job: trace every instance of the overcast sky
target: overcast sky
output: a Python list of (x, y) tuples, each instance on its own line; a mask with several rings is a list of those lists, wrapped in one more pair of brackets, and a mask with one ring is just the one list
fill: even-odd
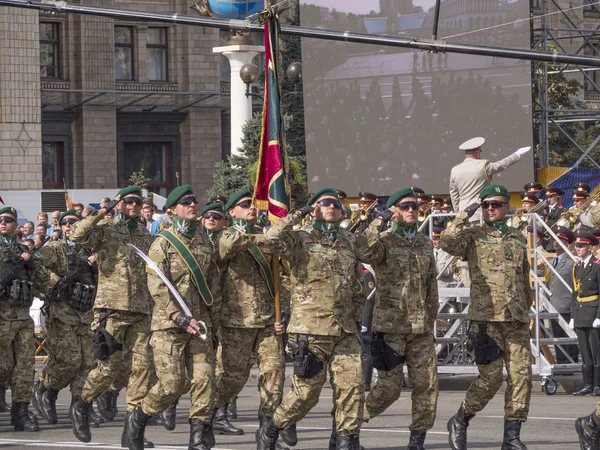
[[(339, 11), (346, 12), (351, 12), (357, 14), (365, 14), (372, 10), (379, 12), (379, 0), (301, 0), (302, 3), (313, 4), (333, 9), (334, 8)], [(422, 6), (425, 11), (435, 4), (435, 0), (413, 0), (413, 4), (416, 6)]]

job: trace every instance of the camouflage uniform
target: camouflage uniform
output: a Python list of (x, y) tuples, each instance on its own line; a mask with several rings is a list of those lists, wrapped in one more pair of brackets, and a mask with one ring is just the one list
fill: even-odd
[(190, 271), (185, 262), (170, 242), (159, 234), (150, 247), (149, 256), (168, 277), (186, 302), (192, 313), (193, 317), (204, 322), (209, 330), (205, 341), (182, 330), (170, 320), (171, 315), (181, 310), (180, 305), (173, 298), (165, 284), (152, 269), (148, 268), (148, 287), (154, 301), (151, 344), (154, 350), (154, 360), (158, 381), (150, 390), (140, 406), (147, 415), (155, 415), (163, 411), (189, 388), (188, 377), (192, 379), (191, 402), (189, 419), (191, 423), (211, 422), (215, 392), (215, 339), (219, 324), (220, 296), (219, 277), (213, 245), (207, 235), (198, 232), (193, 239), (186, 238), (173, 227), (170, 231), (186, 244), (198, 262), (214, 300), (213, 305), (208, 307), (192, 283)]
[[(49, 315), (46, 324), (48, 341), (49, 360), (40, 377), (44, 387), (59, 391), (69, 385), (73, 396), (80, 397), (87, 374), (95, 367), (96, 363), (93, 351), (90, 325), (93, 318), (93, 310), (81, 311), (67, 305), (69, 292), (59, 292), (57, 298), (51, 303)], [(87, 263), (89, 253), (84, 249), (66, 241), (53, 241), (41, 249), (36, 256), (40, 257), (44, 266), (59, 278), (76, 269), (79, 264), (87, 266), (80, 278), (82, 283), (85, 276), (85, 284), (96, 285), (96, 277), (91, 266)]]
[[(371, 253), (369, 259), (377, 275), (377, 283), (378, 289), (372, 327), (374, 332), (383, 334), (386, 343), (406, 359), (409, 379), (412, 386), (412, 421), (409, 430), (430, 430), (435, 422), (438, 393), (438, 382), (433, 327), (437, 316), (438, 298), (436, 275), (436, 266), (431, 242), (423, 233), (417, 233), (413, 241), (390, 228), (380, 234), (381, 220), (375, 219), (366, 232)], [(365, 419), (367, 420), (381, 414), (400, 397), (403, 373), (403, 363), (389, 371), (378, 371), (378, 381), (376, 386), (367, 397), (365, 408)]]
[[(8, 297), (0, 297), (0, 386), (7, 387), (12, 384), (12, 403), (29, 403), (31, 398), (34, 376), (34, 323), (29, 315), (29, 308), (34, 295), (39, 295), (40, 292), (46, 292), (50, 278), (49, 274), (38, 260), (33, 259), (18, 275), (19, 280), (32, 280), (34, 290), (28, 305), (24, 306), (10, 306)], [(20, 262), (21, 254), (28, 251), (27, 247), (17, 243), (15, 238), (0, 236), (0, 274), (14, 262)]]
[[(152, 352), (149, 344), (151, 301), (148, 294), (145, 262), (126, 245), (130, 242), (144, 252), (148, 250), (152, 238), (146, 228), (140, 223), (131, 231), (122, 218), (110, 223), (103, 220), (103, 216), (96, 212), (74, 224), (70, 239), (74, 242), (94, 252), (97, 258), (98, 268), (98, 291), (94, 307), (93, 329), (99, 326), (104, 313), (108, 313), (105, 328), (123, 348), (132, 351), (132, 366), (127, 391), (128, 410), (134, 410), (146, 395), (152, 382)], [(87, 377), (82, 394), (82, 399), (89, 403), (106, 391), (121, 373), (125, 351), (117, 351), (106, 360), (98, 361), (98, 365)]]
[(462, 406), (466, 414), (473, 415), (483, 409), (501, 386), (503, 378), (503, 359), (506, 366), (508, 375), (505, 399), (505, 421), (527, 421), (531, 391), (531, 355), (529, 339), (529, 320), (528, 313), (532, 303), (532, 297), (529, 282), (529, 266), (526, 243), (522, 234), (516, 229), (509, 227), (504, 234), (488, 224), (473, 226), (467, 230), (463, 228), (468, 219), (468, 213), (462, 212), (441, 234), (441, 248), (451, 255), (463, 257), (468, 263), (472, 283), (470, 293), (471, 301), (467, 319), (477, 322), (488, 322), (487, 334), (499, 346), (503, 356), (488, 365), (478, 365), (479, 377), (469, 388)]
[[(248, 250), (257, 244), (261, 250), (265, 248), (265, 237), (260, 234), (249, 234), (239, 230), (226, 229), (219, 235), (216, 245), (219, 253), (223, 303), (220, 321), (221, 327), (222, 362), (223, 370), (218, 385), (215, 406), (220, 408), (231, 401), (243, 388), (249, 376), (251, 368), (256, 361), (259, 367), (259, 388), (261, 400), (258, 417), (271, 417), (282, 399), (285, 370), (283, 349), (281, 336), (274, 333), (275, 314), (274, 302), (258, 264)], [(263, 252), (266, 262), (271, 265), (271, 256)]]
[(323, 364), (323, 369), (312, 378), (300, 378), (293, 376), (293, 387), (276, 410), (273, 419), (276, 428), (285, 428), (298, 422), (317, 404), (322, 387), (326, 380), (327, 368), (329, 364), (333, 390), (336, 428), (339, 434), (358, 435), (363, 418), (364, 386), (361, 364), (361, 347), (357, 335), (357, 307), (351, 303), (356, 286), (356, 272), (357, 262), (366, 258), (366, 240), (342, 229), (338, 230), (336, 241), (330, 241), (322, 232), (312, 228), (293, 230), (294, 225), (301, 223), (302, 212), (295, 212), (273, 225), (266, 233), (270, 243), (277, 246), (277, 252), (290, 261), (292, 290), (291, 305), (291, 318), (287, 330), (292, 341), (299, 333), (308, 335), (309, 348)]

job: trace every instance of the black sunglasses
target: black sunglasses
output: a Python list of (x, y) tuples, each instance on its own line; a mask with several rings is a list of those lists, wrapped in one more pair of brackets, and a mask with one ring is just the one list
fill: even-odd
[(419, 205), (417, 202), (409, 201), (407, 202), (403, 202), (396, 205), (401, 211), (408, 211), (410, 207), (414, 210), (415, 210), (419, 209)]
[(252, 201), (251, 199), (247, 199), (245, 200), (240, 202), (235, 205), (236, 207), (238, 206), (243, 209), (249, 209), (252, 205)]
[(198, 204), (199, 202), (198, 198), (195, 196), (186, 196), (178, 201), (177, 203), (181, 205), (188, 206), (194, 203)]
[(79, 219), (71, 218), (65, 218), (67, 219), (63, 219), (60, 223), (60, 225), (64, 225), (69, 224), (71, 225), (79, 221)]
[(128, 197), (126, 197), (121, 200), (128, 204), (135, 204), (139, 206), (143, 205), (142, 204), (142, 199), (138, 197), (132, 196)]
[(507, 204), (506, 202), (496, 201), (483, 201), (482, 204), (482, 208), (485, 209), (489, 209), (490, 205), (493, 209), (498, 209)]
[(14, 223), (17, 221), (13, 218), (8, 216), (0, 216), (0, 223), (3, 222), (10, 223)]
[(328, 207), (332, 205), (334, 206), (334, 209), (341, 209), (341, 204), (339, 200), (333, 199), (324, 199), (320, 201), (317, 204), (323, 207)]
[(204, 214), (201, 216), (205, 219), (209, 219), (211, 218), (215, 220), (225, 220), (224, 216), (221, 215), (221, 214), (214, 212), (208, 212)]

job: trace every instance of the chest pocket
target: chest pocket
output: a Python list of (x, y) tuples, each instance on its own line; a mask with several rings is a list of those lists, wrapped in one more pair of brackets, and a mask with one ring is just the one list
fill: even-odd
[(500, 261), (506, 261), (506, 255), (504, 254), (504, 250), (501, 239), (496, 237), (483, 237), (476, 240), (476, 249), (478, 262), (493, 266)]
[(311, 244), (307, 246), (307, 254), (308, 258), (307, 265), (307, 275), (309, 281), (323, 281), (331, 276), (331, 269), (337, 261), (331, 248), (318, 244)]

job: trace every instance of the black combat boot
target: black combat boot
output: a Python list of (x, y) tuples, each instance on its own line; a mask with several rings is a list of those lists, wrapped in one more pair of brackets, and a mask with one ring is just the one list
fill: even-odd
[(332, 425), (332, 430), (328, 446), (328, 450), (336, 450), (337, 442), (337, 431), (335, 419), (334, 418)]
[(338, 434), (336, 442), (336, 450), (360, 450), (359, 437), (358, 435)]
[(137, 409), (130, 413), (126, 422), (125, 423), (126, 435), (130, 450), (144, 450), (144, 435), (147, 422), (151, 416), (144, 413), (140, 406)]
[(167, 409), (160, 414), (161, 422), (165, 429), (169, 431), (173, 431), (176, 427), (176, 408), (178, 403), (178, 399), (170, 405)]
[(575, 427), (579, 436), (580, 448), (583, 450), (600, 450), (600, 420), (593, 412), (590, 416), (580, 417), (575, 422)]
[(594, 365), (582, 365), (582, 371), (584, 384), (584, 388), (578, 391), (573, 393), (573, 395), (578, 396), (583, 396), (588, 395), (593, 393), (594, 389)]
[(280, 436), (283, 441), (288, 445), (292, 447), (296, 445), (298, 441), (296, 424), (292, 424), (286, 428), (283, 428), (280, 432)]
[[(190, 423), (190, 438), (189, 443), (188, 450), (210, 450), (214, 445), (214, 435), (212, 432), (212, 426), (208, 423)], [(212, 437), (212, 446), (211, 443), (211, 435)]]
[(0, 412), (7, 412), (8, 408), (8, 405), (6, 401), (6, 389), (4, 388), (0, 388)]
[(113, 393), (109, 391), (106, 391), (95, 399), (97, 408), (97, 413), (105, 422), (109, 422), (113, 421), (115, 417), (117, 412), (116, 407), (116, 398), (118, 397), (118, 393)]
[(56, 409), (56, 402), (59, 391), (47, 387), (46, 389), (42, 381), (38, 381), (33, 392), (33, 405), (42, 418), (51, 424), (56, 424), (58, 421)]
[(505, 420), (504, 425), (504, 438), (501, 450), (527, 450), (527, 447), (521, 442), (520, 437), (521, 426), (524, 421), (509, 421)]
[(427, 430), (411, 430), (409, 443), (407, 449), (408, 450), (425, 450), (424, 443), (426, 436)]
[(257, 450), (275, 450), (276, 443), (278, 439), (280, 430), (274, 423), (273, 419), (269, 418), (259, 429), (257, 445)]
[(227, 416), (227, 405), (224, 405), (216, 410), (213, 421), (213, 431), (217, 432), (224, 435), (244, 435), (244, 430), (236, 427), (231, 424), (230, 423)]
[(449, 433), (449, 443), (452, 449), (453, 450), (467, 450), (467, 430), (470, 420), (476, 415), (472, 414), (466, 414), (461, 404), (461, 406), (456, 414), (448, 421), (447, 426)]
[(39, 426), (34, 416), (30, 416), (28, 408), (29, 403), (25, 402), (19, 402), (15, 403), (14, 402), (15, 408), (14, 427), (14, 431), (24, 431), (35, 432), (39, 431)]
[(91, 403), (86, 402), (83, 398), (79, 398), (75, 404), (71, 406), (70, 413), (73, 431), (76, 438), (82, 442), (86, 443), (91, 441), (92, 438), (89, 423), (89, 414), (91, 406)]
[(92, 404), (90, 408), (89, 420), (89, 424), (91, 428), (99, 428), (102, 423), (105, 423), (104, 419), (96, 413)]
[(232, 419), (236, 419), (238, 418), (237, 405), (237, 398), (239, 397), (235, 396), (227, 406), (227, 412), (228, 418)]
[[(129, 448), (128, 440), (127, 435), (127, 429), (128, 419), (131, 414), (131, 412), (126, 412), (124, 419), (124, 426), (121, 438), (121, 447), (124, 448)], [(154, 446), (153, 442), (149, 441), (144, 437), (144, 448), (154, 448)]]
[(600, 396), (600, 366), (594, 366), (594, 389), (592, 393), (592, 396)]

